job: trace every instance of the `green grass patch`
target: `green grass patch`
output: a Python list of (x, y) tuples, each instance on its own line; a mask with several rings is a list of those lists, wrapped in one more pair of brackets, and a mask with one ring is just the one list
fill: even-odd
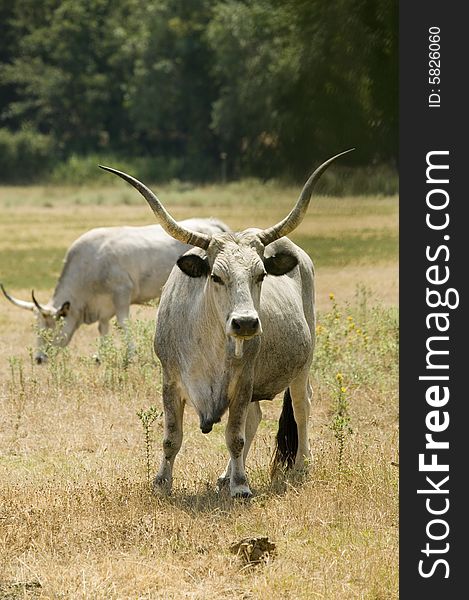
[[(176, 180), (162, 184), (144, 178), (145, 183), (150, 186), (169, 210), (179, 206), (190, 207), (194, 209), (192, 216), (198, 216), (195, 209), (209, 207), (221, 209), (245, 207), (273, 211), (280, 209), (291, 210), (301, 190), (301, 183), (297, 185), (290, 185), (274, 180), (263, 182), (257, 179), (245, 179), (223, 185), (217, 184), (197, 185)], [(63, 185), (11, 186), (0, 186), (0, 206), (7, 208), (30, 206), (45, 208), (54, 208), (60, 206), (143, 206), (145, 202), (138, 192), (119, 178), (97, 168), (99, 178), (87, 186), (68, 183)], [(330, 194), (320, 185), (315, 193), (308, 211), (309, 215), (326, 213), (353, 216), (376, 214), (390, 214), (396, 212), (396, 201), (395, 196), (376, 194), (363, 195), (358, 192), (348, 196), (334, 196)], [(127, 169), (129, 173), (135, 175), (131, 170)]]
[[(0, 278), (7, 290), (15, 296), (14, 289), (50, 289), (54, 288), (61, 270), (63, 258), (67, 248), (51, 247), (41, 248), (37, 247), (29, 249), (4, 249), (0, 250)], [(25, 298), (25, 300), (30, 300), (30, 298)], [(46, 299), (41, 299), (44, 303)]]
[(398, 237), (396, 232), (385, 230), (381, 232), (358, 232), (354, 234), (345, 234), (338, 236), (292, 236), (293, 241), (306, 251), (315, 263), (316, 267), (331, 266), (346, 266), (352, 264), (374, 264), (387, 261), (398, 261)]

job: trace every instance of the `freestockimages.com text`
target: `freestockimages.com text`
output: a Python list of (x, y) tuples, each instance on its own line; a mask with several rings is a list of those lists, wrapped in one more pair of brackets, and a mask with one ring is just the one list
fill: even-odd
[(449, 578), (450, 568), (447, 554), (450, 548), (448, 537), (450, 530), (447, 513), (450, 507), (450, 466), (448, 458), (449, 443), (447, 433), (450, 422), (450, 367), (449, 360), (451, 311), (459, 306), (459, 291), (451, 286), (451, 260), (449, 227), (450, 221), (450, 195), (448, 191), (450, 180), (450, 150), (433, 150), (426, 153), (426, 182), (427, 186), (426, 201), (426, 225), (428, 229), (442, 235), (438, 242), (427, 245), (425, 251), (427, 267), (425, 297), (427, 311), (424, 316), (427, 333), (426, 341), (425, 372), (418, 377), (426, 386), (424, 394), (426, 403), (424, 451), (418, 455), (419, 473), (425, 475), (425, 487), (416, 491), (422, 498), (428, 517), (425, 531), (426, 537), (420, 552), (425, 556), (419, 560), (418, 569), (420, 577), (429, 578), (435, 574)]

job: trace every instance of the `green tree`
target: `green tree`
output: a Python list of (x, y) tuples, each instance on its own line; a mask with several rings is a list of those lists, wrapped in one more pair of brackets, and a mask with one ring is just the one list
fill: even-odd
[(286, 171), (300, 178), (311, 168), (312, 159), (319, 159), (351, 146), (359, 148), (351, 160), (361, 164), (377, 159), (388, 160), (396, 157), (397, 102), (396, 33), (396, 3), (390, 0), (367, 1), (337, 0), (327, 3), (317, 0), (250, 0), (246, 2), (234, 1), (218, 4), (208, 31), (208, 37), (216, 56), (215, 74), (221, 90), (213, 111), (213, 126), (235, 161), (239, 172), (251, 171), (265, 175)]
[(283, 10), (273, 11), (269, 1), (255, 2), (236, 2), (220, 3), (216, 8), (207, 35), (216, 57), (213, 73), (220, 87), (219, 95), (213, 105), (212, 125), (219, 138), (223, 149), (228, 155), (228, 159), (234, 174), (249, 173), (261, 173), (267, 176), (278, 172), (280, 155), (279, 150), (280, 119), (278, 99), (282, 88), (290, 82), (297, 58), (289, 45), (288, 27)]
[(160, 0), (154, 3), (143, 0), (0, 0), (2, 31), (0, 38), (0, 125), (4, 147), (16, 145), (10, 154), (11, 163), (28, 142), (32, 160), (38, 152), (37, 173), (43, 163), (46, 150), (53, 144), (56, 157), (103, 151), (129, 156), (157, 157), (162, 169), (172, 161), (179, 167), (168, 169), (172, 174), (198, 180), (218, 177), (221, 151), (227, 154), (230, 176), (254, 175), (265, 177), (284, 175), (302, 179), (316, 161), (354, 145), (358, 151), (347, 159), (348, 164), (369, 164), (374, 161), (395, 161), (397, 153), (397, 0)]
[(14, 85), (19, 98), (10, 104), (2, 116), (8, 123), (29, 122), (40, 131), (52, 134), (60, 148), (66, 151), (84, 152), (94, 148), (119, 143), (129, 126), (123, 106), (125, 87), (131, 73), (135, 43), (138, 36), (138, 19), (133, 18), (143, 3), (139, 0), (49, 0), (39, 3), (17, 0), (15, 4), (14, 29), (20, 40), (17, 57), (2, 67), (2, 80), (5, 84)]
[(212, 54), (208, 47), (204, 34), (211, 15), (212, 0), (166, 0), (155, 4), (148, 4), (144, 18), (147, 26), (141, 41), (140, 50), (135, 66), (133, 77), (129, 83), (126, 101), (134, 129), (148, 153), (176, 156), (182, 160), (181, 175), (198, 180), (213, 176), (213, 167), (217, 154), (217, 141), (210, 127), (211, 107), (216, 97), (216, 88), (211, 76)]

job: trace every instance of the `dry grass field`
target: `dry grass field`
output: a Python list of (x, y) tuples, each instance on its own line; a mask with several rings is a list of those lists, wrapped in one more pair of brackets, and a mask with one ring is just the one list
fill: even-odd
[[(312, 374), (314, 401), (309, 434), (314, 456), (311, 473), (304, 481), (288, 480), (273, 488), (269, 480), (269, 462), (282, 401), (262, 402), (264, 417), (248, 458), (247, 471), (255, 497), (250, 501), (233, 500), (216, 492), (215, 483), (226, 462), (223, 421), (208, 435), (201, 434), (195, 412), (186, 409), (184, 443), (175, 465), (174, 491), (169, 498), (155, 498), (148, 489), (147, 468), (156, 471), (162, 433), (160, 368), (152, 352), (155, 307), (132, 307), (133, 327), (138, 349), (137, 358), (125, 368), (118, 332), (114, 332), (98, 367), (90, 357), (96, 348), (97, 326), (81, 327), (67, 350), (52, 355), (47, 366), (35, 366), (30, 359), (34, 336), (32, 315), (0, 298), (0, 599), (38, 598), (57, 599), (305, 599), (352, 599), (380, 600), (397, 598), (398, 567), (397, 244), (397, 201), (396, 197), (318, 198), (312, 201), (307, 218), (291, 238), (311, 254), (317, 269), (318, 343)], [(83, 232), (95, 226), (153, 223), (153, 214), (134, 190), (121, 183), (100, 188), (0, 188), (0, 279), (14, 295), (29, 300), (31, 287), (44, 303), (51, 294), (67, 246)], [(234, 229), (270, 225), (288, 212), (300, 190), (245, 182), (221, 187), (192, 188), (177, 183), (158, 189), (158, 195), (176, 217), (218, 216)], [(277, 548), (260, 564), (246, 564), (229, 550), (233, 541), (265, 535)], [(137, 411), (155, 409), (156, 418), (149, 431), (149, 449)]]

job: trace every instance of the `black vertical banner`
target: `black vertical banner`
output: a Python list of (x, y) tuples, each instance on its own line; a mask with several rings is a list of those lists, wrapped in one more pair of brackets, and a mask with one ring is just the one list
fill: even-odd
[(469, 448), (469, 316), (467, 310), (467, 280), (469, 276), (469, 192), (466, 179), (469, 175), (469, 153), (467, 149), (469, 100), (466, 93), (469, 70), (467, 42), (469, 38), (463, 2), (400, 2), (400, 267), (401, 351), (400, 415), (401, 429), (400, 452), (400, 524), (400, 598), (448, 599), (467, 597), (469, 500), (468, 470)]

